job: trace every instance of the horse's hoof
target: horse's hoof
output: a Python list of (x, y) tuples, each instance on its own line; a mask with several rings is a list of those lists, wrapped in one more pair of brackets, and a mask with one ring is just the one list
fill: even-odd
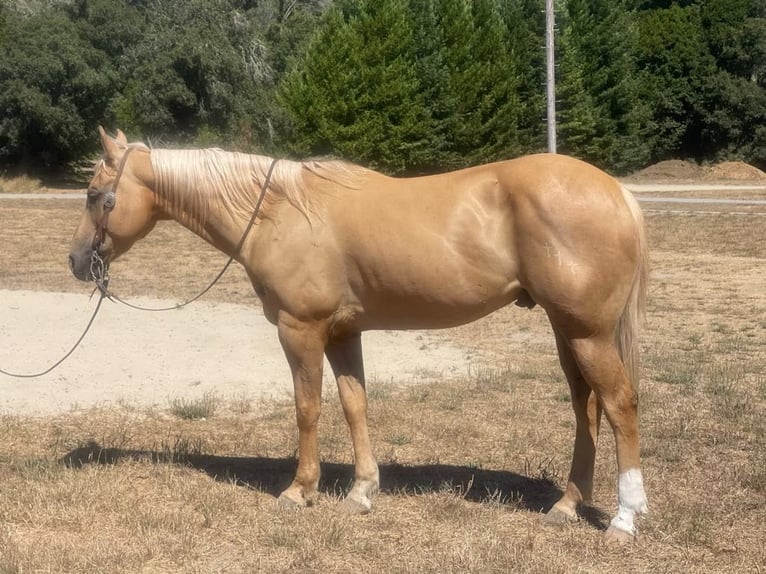
[(577, 522), (578, 520), (577, 515), (573, 516), (555, 507), (552, 507), (549, 512), (543, 515), (542, 520), (544, 524), (555, 526), (560, 526)]
[(366, 497), (361, 498), (353, 497), (349, 495), (342, 502), (340, 506), (342, 511), (347, 514), (362, 515), (370, 513), (372, 506), (370, 499)]
[(277, 502), (279, 508), (289, 510), (295, 510), (306, 507), (308, 505), (306, 500), (302, 497), (298, 497), (294, 494), (285, 491), (278, 497)]
[(615, 544), (622, 545), (636, 542), (637, 538), (634, 534), (618, 528), (611, 526), (606, 530), (605, 539), (608, 544)]

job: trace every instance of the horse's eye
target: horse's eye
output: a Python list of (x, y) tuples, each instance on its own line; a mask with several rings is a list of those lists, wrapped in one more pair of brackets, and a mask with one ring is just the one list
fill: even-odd
[(86, 206), (91, 207), (95, 205), (100, 196), (99, 190), (92, 188), (88, 188), (87, 193)]

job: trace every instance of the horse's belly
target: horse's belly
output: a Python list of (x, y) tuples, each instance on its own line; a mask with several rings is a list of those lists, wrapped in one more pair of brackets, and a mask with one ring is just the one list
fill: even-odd
[(407, 292), (388, 291), (369, 293), (361, 300), (355, 319), (359, 330), (384, 329), (423, 329), (452, 327), (470, 322), (486, 315), (516, 300), (522, 290), (516, 281), (501, 287), (478, 285), (472, 291), (450, 288), (446, 279), (441, 289), (419, 290), (407, 290)]

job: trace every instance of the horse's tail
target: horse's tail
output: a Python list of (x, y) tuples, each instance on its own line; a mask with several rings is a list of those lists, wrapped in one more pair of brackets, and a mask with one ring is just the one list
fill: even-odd
[(637, 389), (639, 384), (639, 350), (638, 331), (644, 316), (649, 270), (648, 252), (646, 237), (644, 218), (637, 201), (630, 192), (623, 185), (622, 190), (623, 196), (632, 216), (634, 223), (638, 256), (630, 294), (618, 323), (616, 335), (617, 346), (627, 374), (633, 386)]

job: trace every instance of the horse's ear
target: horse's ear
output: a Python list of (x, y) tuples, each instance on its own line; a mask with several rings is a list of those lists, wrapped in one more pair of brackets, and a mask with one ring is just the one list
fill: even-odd
[(127, 143), (123, 144), (119, 139), (121, 133), (123, 140), (125, 136), (122, 132), (118, 132), (118, 139), (113, 138), (107, 134), (103, 127), (99, 126), (98, 129), (105, 158), (108, 163), (114, 166), (118, 164), (126, 148)]
[(117, 129), (116, 138), (117, 141), (122, 144), (126, 146), (128, 145), (128, 142), (126, 137), (124, 133), (119, 129)]

